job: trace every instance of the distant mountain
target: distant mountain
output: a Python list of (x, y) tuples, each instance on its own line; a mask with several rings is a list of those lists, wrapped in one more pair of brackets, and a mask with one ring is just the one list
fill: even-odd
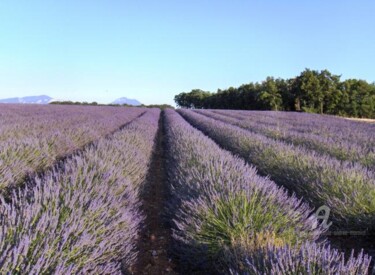
[(44, 95), (40, 95), (42, 96), (31, 96), (23, 97), (19, 98), (19, 97), (3, 99), (0, 100), (0, 103), (9, 103), (28, 104), (48, 104), (52, 99), (51, 97)]
[(142, 103), (135, 99), (129, 99), (125, 97), (120, 97), (122, 98), (119, 98), (112, 102), (111, 104), (121, 104), (119, 105), (126, 104), (136, 106), (142, 105)]

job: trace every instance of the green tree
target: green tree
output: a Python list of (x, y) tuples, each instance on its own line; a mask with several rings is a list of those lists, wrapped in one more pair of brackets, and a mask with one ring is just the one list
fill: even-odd
[(175, 96), (174, 100), (178, 106), (188, 108), (197, 108), (199, 109), (204, 107), (205, 99), (210, 96), (210, 93), (199, 89), (193, 89), (191, 92), (187, 93), (181, 93)]
[(188, 108), (236, 109), (251, 110), (274, 110), (301, 111), (334, 114), (357, 117), (375, 117), (375, 83), (370, 84), (363, 80), (351, 79), (340, 82), (340, 75), (335, 75), (327, 70), (323, 70), (319, 71), (315, 70), (306, 69), (296, 77), (288, 79), (276, 79), (269, 77), (261, 83), (253, 82), (236, 87), (231, 87), (224, 90), (218, 89), (216, 93), (207, 92), (199, 89), (195, 89), (188, 93), (181, 93), (175, 96), (175, 101), (178, 106)]
[(340, 79), (340, 75), (334, 75), (327, 70), (322, 70), (318, 76), (320, 84), (320, 93), (316, 96), (316, 100), (319, 105), (319, 109), (320, 113), (335, 113), (335, 109), (342, 95), (338, 88), (339, 88)]
[(259, 97), (259, 98), (264, 105), (266, 110), (267, 109), (268, 109), (276, 111), (280, 110), (280, 109), (282, 105), (282, 99), (281, 95), (278, 90), (277, 85), (274, 78), (272, 77), (267, 77), (267, 78), (261, 85), (261, 91)]

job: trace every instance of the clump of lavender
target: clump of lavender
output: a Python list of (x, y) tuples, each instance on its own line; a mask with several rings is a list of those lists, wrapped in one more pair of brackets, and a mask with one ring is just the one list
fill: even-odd
[(306, 240), (313, 241), (318, 239), (322, 231), (317, 225), (316, 219), (309, 214), (313, 211), (294, 196), (289, 196), (284, 189), (277, 187), (275, 183), (266, 178), (258, 176), (255, 169), (245, 164), (244, 161), (221, 149), (211, 140), (192, 127), (173, 110), (165, 110), (166, 121), (168, 152), (169, 181), (171, 185), (173, 198), (171, 210), (175, 225), (174, 238), (184, 246), (179, 251), (180, 255), (189, 266), (193, 265), (199, 268), (215, 268), (219, 272), (231, 265), (231, 259), (225, 256), (237, 246), (248, 251), (252, 251), (272, 245), (277, 247), (302, 244)]
[(0, 207), (0, 273), (9, 274), (119, 274), (133, 263), (137, 254), (134, 248), (142, 216), (139, 211), (139, 198), (138, 194), (146, 175), (151, 156), (158, 124), (159, 110), (151, 110), (135, 120), (121, 131), (106, 139), (102, 139), (83, 152), (75, 155), (59, 166), (49, 171), (41, 178), (35, 178), (33, 182), (29, 182), (25, 189), (13, 192), (10, 204), (2, 199)]
[(222, 146), (244, 158), (248, 162), (255, 165), (261, 174), (268, 175), (279, 184), (294, 192), (318, 209), (322, 205), (326, 205), (331, 209), (333, 225), (356, 230), (375, 229), (375, 176), (373, 172), (359, 165), (346, 162), (341, 162), (328, 156), (324, 156), (297, 146), (295, 146), (271, 139), (259, 134), (253, 133), (232, 125), (186, 110), (180, 110), (180, 112), (188, 121), (211, 137)]
[(230, 274), (252, 274), (256, 275), (275, 274), (297, 274), (320, 275), (332, 274), (343, 275), (356, 275), (369, 274), (369, 269), (371, 257), (360, 252), (355, 258), (354, 251), (346, 261), (344, 254), (335, 249), (330, 248), (330, 246), (325, 246), (314, 243), (306, 243), (299, 247), (294, 247), (288, 246), (280, 247), (270, 246), (259, 250), (255, 252), (251, 252), (237, 249), (236, 253), (227, 256), (238, 260), (232, 262), (236, 264), (230, 268)]

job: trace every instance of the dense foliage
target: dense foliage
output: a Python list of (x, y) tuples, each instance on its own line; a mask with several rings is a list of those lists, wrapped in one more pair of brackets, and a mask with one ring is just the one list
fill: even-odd
[(375, 229), (375, 173), (356, 163), (348, 162), (342, 162), (334, 158), (304, 148), (266, 137), (266, 136), (223, 122), (189, 110), (178, 110), (192, 125), (205, 133), (223, 147), (237, 154), (256, 167), (264, 175), (270, 175), (273, 180), (293, 191), (317, 208), (323, 205), (329, 206), (332, 212), (332, 218), (334, 225), (344, 229), (352, 228), (356, 230)]
[(254, 250), (272, 244), (276, 246), (297, 244), (307, 240), (316, 240), (321, 232), (317, 225), (317, 220), (310, 216), (312, 210), (293, 196), (288, 196), (284, 189), (277, 187), (275, 183), (265, 178), (258, 176), (254, 168), (245, 164), (244, 161), (221, 149), (218, 145), (188, 124), (180, 115), (173, 111), (167, 110), (166, 117), (169, 181), (171, 185), (173, 198), (172, 207), (172, 212), (176, 226), (175, 237), (185, 244), (178, 250), (190, 254), (186, 258), (189, 265), (203, 264), (213, 264), (226, 265), (227, 255), (235, 247), (240, 246), (249, 250)]
[(375, 83), (371, 84), (363, 80), (351, 79), (341, 81), (339, 75), (335, 75), (326, 70), (319, 71), (306, 69), (299, 76), (289, 79), (285, 79), (269, 77), (264, 81), (260, 83), (248, 83), (236, 88), (231, 87), (224, 90), (219, 90), (215, 93), (203, 91), (199, 89), (195, 89), (187, 93), (181, 93), (175, 96), (175, 101), (178, 106), (188, 108), (254, 110), (299, 111), (355, 117), (375, 118)]
[(37, 177), (28, 182), (25, 188), (13, 193), (9, 204), (0, 197), (0, 274), (121, 274), (121, 269), (126, 270), (134, 261), (136, 254), (134, 247), (142, 217), (139, 210), (139, 192), (147, 172), (158, 126), (159, 110), (151, 110), (146, 113), (109, 138), (101, 139), (81, 153), (73, 155), (70, 159), (50, 170), (42, 177)]
[(294, 270), (302, 274), (357, 274), (366, 274), (370, 260), (367, 255), (359, 255), (357, 259), (352, 255), (346, 262), (342, 254), (322, 244), (309, 242), (316, 240), (322, 232), (317, 225), (317, 221), (313, 215), (309, 216), (311, 209), (294, 196), (289, 196), (286, 191), (268, 179), (258, 176), (254, 167), (247, 165), (243, 160), (220, 148), (210, 139), (192, 127), (175, 112), (166, 110), (166, 118), (169, 182), (171, 186), (172, 198), (170, 211), (173, 216), (175, 225), (174, 236), (176, 243), (176, 251), (191, 272), (192, 267), (200, 271), (206, 269), (224, 274), (294, 274)]
[(356, 258), (353, 252), (347, 260), (345, 260), (345, 255), (337, 250), (333, 249), (329, 246), (324, 246), (314, 243), (306, 243), (299, 247), (291, 247), (287, 246), (281, 247), (270, 247), (256, 251), (256, 253), (249, 253), (242, 250), (237, 252), (236, 256), (238, 260), (237, 265), (232, 267), (229, 272), (233, 275), (245, 274), (264, 275), (272, 274), (279, 275), (295, 275), (299, 274), (314, 275), (361, 275), (369, 274), (369, 267), (371, 259), (369, 256), (360, 252)]

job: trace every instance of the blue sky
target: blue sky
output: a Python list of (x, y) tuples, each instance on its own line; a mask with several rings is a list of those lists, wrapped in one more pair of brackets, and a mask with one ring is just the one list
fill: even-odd
[(327, 69), (343, 78), (360, 78), (371, 82), (375, 81), (375, 1), (316, 0), (312, 1), (285, 0), (241, 1), (204, 1), (137, 1), (85, 0), (75, 1), (1, 0), (0, 5), (0, 98), (44, 94), (60, 99), (95, 101), (106, 103), (123, 96), (137, 99), (146, 104), (157, 103), (172, 103), (175, 94), (197, 88), (213, 91), (254, 81), (261, 81), (268, 76), (288, 78), (298, 75), (304, 68)]

